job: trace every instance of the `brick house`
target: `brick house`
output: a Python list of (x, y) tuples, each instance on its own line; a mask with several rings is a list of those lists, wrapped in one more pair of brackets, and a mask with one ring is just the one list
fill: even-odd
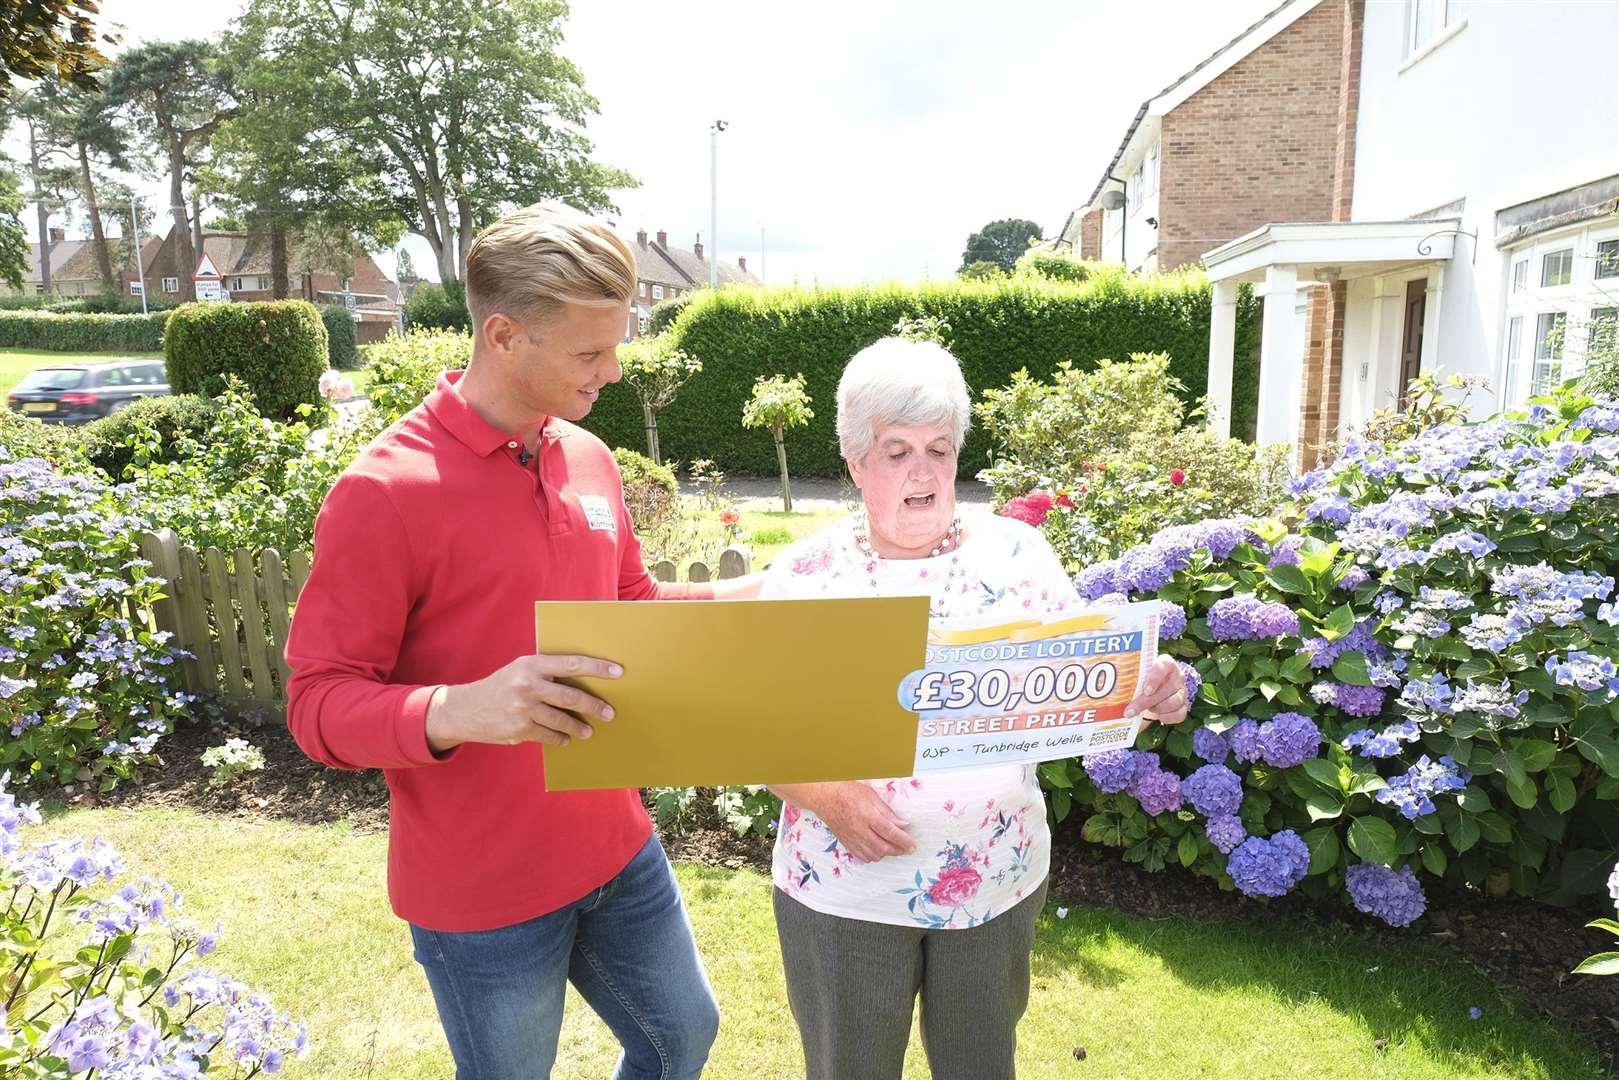
[[(288, 240), (289, 297), (319, 304), (345, 304), (345, 289), (355, 296), (356, 336), (360, 345), (378, 341), (398, 328), (403, 305), (403, 293), (367, 254), (354, 259), (350, 276), (342, 279), (327, 270), (313, 270), (295, 235)], [(221, 274), (223, 288), (231, 301), (246, 302), (274, 299), (269, 234), (254, 234), (204, 229), (203, 248)], [(172, 232), (152, 248), (146, 268), (146, 283), (153, 296), (179, 294), (179, 273), (191, 274), (195, 267), (177, 268)]]
[[(1206, 248), (1201, 256), (1214, 288), (1209, 377), (1209, 422), (1220, 431), (1228, 424), (1236, 298), (1239, 282), (1254, 283), (1264, 298), (1257, 439), (1292, 443), (1305, 469), (1380, 407), (1403, 407), (1409, 380), (1424, 372), (1456, 373), (1485, 380), (1467, 401), (1476, 418), (1515, 406), (1577, 374), (1619, 327), (1619, 82), (1611, 76), (1612, 45), (1619, 40), (1619, 5), (1548, 0), (1529, 6), (1472, 0), (1409, 0), (1404, 4), (1297, 0), (1290, 7), (1336, 10), (1341, 34), (1338, 123), (1324, 211), (1281, 203), (1243, 234)], [(1524, 91), (1516, 72), (1555, 72), (1559, 96), (1579, 108), (1554, 109)]]
[[(104, 290), (93, 242), (88, 239), (67, 239), (63, 228), (54, 225), (49, 228), (52, 295), (63, 300), (100, 295)], [(136, 280), (137, 272), (129, 252), (120, 237), (107, 237), (118, 292), (127, 294), (129, 282)], [(11, 289), (8, 284), (0, 283), (0, 294), (42, 294), (44, 290), (41, 272), (40, 244), (33, 242), (29, 244), (28, 267), (20, 290)], [(156, 247), (155, 238), (147, 238), (146, 249), (149, 258)]]
[[(644, 229), (638, 231), (632, 248), (637, 262), (638, 286), (626, 341), (649, 331), (652, 308), (659, 302), (708, 285), (709, 263), (699, 236), (691, 251), (670, 248), (665, 230), (659, 230), (651, 241)], [(735, 266), (722, 262), (716, 266), (720, 284), (758, 284), (757, 279), (747, 270), (745, 257), (739, 257)]]
[(1141, 105), (1086, 205), (1075, 211), (1062, 231), (1063, 243), (1082, 257), (1123, 264), (1133, 271), (1170, 270), (1197, 262), (1203, 253), (1270, 220), (1328, 220), (1332, 210), (1332, 182), (1343, 78), (1342, 49), (1345, 0), (1288, 0)]

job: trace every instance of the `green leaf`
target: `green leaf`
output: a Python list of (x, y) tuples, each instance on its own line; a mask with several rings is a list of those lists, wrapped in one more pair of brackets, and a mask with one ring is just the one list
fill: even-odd
[(1304, 799), (1309, 816), (1312, 821), (1329, 820), (1339, 817), (1343, 811), (1343, 802), (1337, 795), (1324, 791), (1315, 791), (1308, 795)]
[(1448, 858), (1442, 848), (1436, 844), (1429, 844), (1424, 846), (1422, 853), (1422, 861), (1425, 868), (1431, 873), (1438, 877), (1443, 877), (1448, 867)]
[(1290, 681), (1299, 682), (1308, 677), (1311, 671), (1310, 664), (1310, 655), (1300, 652), (1295, 654), (1282, 664), (1280, 674)]
[(1458, 803), (1462, 809), (1475, 813), (1482, 813), (1493, 809), (1492, 804), (1487, 793), (1471, 785), (1462, 789), (1458, 798)]
[(1619, 936), (1619, 921), (1607, 918), (1598, 918), (1587, 923), (1586, 926), (1593, 929), (1602, 929)]
[(1507, 787), (1509, 796), (1515, 805), (1522, 809), (1531, 809), (1535, 804), (1538, 798), (1538, 789), (1533, 779), (1525, 776), (1521, 783), (1508, 778)]
[(1261, 693), (1268, 702), (1273, 701), (1278, 694), (1284, 689), (1283, 685), (1267, 679), (1261, 679), (1258, 684)]
[(1598, 727), (1598, 719), (1596, 713), (1588, 712), (1575, 722), (1571, 730), (1580, 754), (1596, 764), (1610, 776), (1619, 777), (1619, 743), (1615, 742), (1612, 736)]
[(1365, 654), (1359, 651), (1350, 651), (1339, 656), (1332, 665), (1332, 674), (1340, 682), (1358, 686), (1371, 686), (1371, 681), (1367, 667), (1367, 660)]
[(1189, 868), (1195, 863), (1199, 852), (1199, 845), (1193, 833), (1189, 831), (1181, 835), (1177, 848), (1177, 853), (1182, 866)]
[(1044, 763), (1038, 766), (1037, 770), (1040, 780), (1046, 787), (1067, 789), (1073, 787), (1073, 780), (1069, 774), (1067, 761), (1054, 761)]
[(1493, 764), (1494, 770), (1504, 775), (1509, 785), (1516, 783), (1521, 784), (1527, 780), (1527, 771), (1523, 760), (1517, 752), (1509, 749), (1496, 754)]
[(1312, 591), (1311, 583), (1302, 571), (1295, 565), (1283, 564), (1270, 569), (1268, 573), (1271, 580), (1281, 590), (1298, 595), (1309, 596)]
[[(1339, 550), (1339, 544), (1324, 544), (1310, 537), (1301, 546), (1299, 568), (1309, 575), (1319, 575), (1331, 568)], [(1345, 571), (1351, 564), (1346, 560)]]
[(1355, 623), (1354, 613), (1350, 605), (1344, 604), (1335, 609), (1320, 626), (1322, 635), (1330, 641), (1344, 637), (1353, 630)]
[(1339, 791), (1343, 789), (1341, 770), (1339, 766), (1330, 761), (1320, 758), (1313, 758), (1305, 761), (1302, 766), (1305, 772), (1313, 779), (1328, 789), (1334, 791)]
[(1491, 842), (1503, 844), (1510, 843), (1513, 837), (1513, 829), (1511, 821), (1504, 814), (1494, 811), (1477, 816), (1477, 822), (1480, 830), (1485, 838)]
[(1397, 854), (1398, 841), (1394, 826), (1380, 818), (1367, 816), (1354, 819), (1348, 832), (1348, 842), (1350, 849), (1364, 860), (1390, 865)]
[(1564, 776), (1556, 774), (1548, 774), (1546, 781), (1548, 800), (1553, 809), (1560, 813), (1567, 813), (1573, 809), (1576, 801), (1576, 788), (1572, 781)]
[(1556, 744), (1548, 740), (1524, 739), (1517, 742), (1515, 748), (1521, 759), (1526, 770), (1531, 773), (1541, 772), (1549, 767), (1558, 754)]
[(1583, 961), (1573, 970), (1573, 974), (1598, 975), (1614, 975), (1619, 974), (1619, 952), (1609, 952), (1599, 953)]
[(1480, 830), (1474, 818), (1464, 815), (1460, 815), (1446, 822), (1446, 832), (1457, 854), (1463, 854), (1475, 846), (1480, 838)]
[(1309, 874), (1320, 874), (1332, 869), (1338, 862), (1341, 856), (1341, 848), (1336, 827), (1324, 826), (1305, 831), (1301, 837), (1310, 852)]

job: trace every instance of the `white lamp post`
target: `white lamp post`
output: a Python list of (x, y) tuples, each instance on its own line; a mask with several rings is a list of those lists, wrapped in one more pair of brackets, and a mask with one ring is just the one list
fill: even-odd
[(711, 127), (711, 222), (709, 268), (709, 284), (711, 288), (717, 288), (718, 282), (717, 264), (718, 250), (717, 227), (717, 140), (718, 134), (724, 131), (729, 124), (723, 120), (715, 120)]

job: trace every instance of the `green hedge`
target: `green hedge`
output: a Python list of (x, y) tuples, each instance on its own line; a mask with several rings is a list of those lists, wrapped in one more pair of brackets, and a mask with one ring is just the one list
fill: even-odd
[(262, 414), (279, 419), (291, 418), (300, 404), (323, 405), (318, 382), (327, 365), (327, 334), (318, 311), (305, 300), (244, 303), (199, 303), (180, 306), (171, 316), (164, 344), (169, 381), (173, 393), (216, 397), (224, 391), (228, 374), (238, 376), (253, 395)]
[(360, 366), (354, 320), (345, 305), (322, 305), (319, 309), (327, 334), (328, 363), (331, 368), (342, 370), (352, 370)]
[(164, 329), (170, 313), (165, 311), (148, 314), (60, 314), (44, 311), (16, 310), (0, 310), (0, 347), (63, 352), (155, 352), (162, 349)]
[(414, 288), (406, 304), (405, 317), (407, 328), (414, 329), (470, 330), (471, 322), (466, 303), (464, 286), (458, 282), (452, 281), (447, 283), (421, 282)]
[[(684, 297), (668, 333), (704, 366), (659, 418), (660, 445), (666, 460), (710, 459), (728, 473), (771, 475), (777, 469), (769, 432), (743, 430), (740, 413), (758, 375), (804, 373), (817, 415), (809, 427), (789, 434), (789, 460), (796, 475), (834, 477), (844, 471), (835, 438), (835, 386), (845, 364), (856, 351), (891, 332), (899, 317), (940, 316), (950, 325), (950, 343), (973, 394), (1004, 385), (1023, 367), (1037, 377), (1049, 377), (1061, 359), (1089, 368), (1105, 357), (1122, 360), (1137, 352), (1165, 352), (1171, 357), (1171, 370), (1195, 401), (1206, 389), (1211, 290), (1200, 275), (1169, 275), (1142, 279), (1111, 277), (1075, 284), (1025, 276), (991, 283), (954, 280), (913, 287), (895, 285), (808, 290), (790, 288), (701, 290)], [(1260, 304), (1245, 287), (1239, 301), (1233, 399), (1233, 433), (1251, 433), (1256, 413)], [(642, 413), (634, 395), (621, 385), (608, 388), (584, 424), (614, 446), (644, 446)], [(962, 455), (962, 474), (969, 477), (988, 463), (988, 439), (975, 430)]]

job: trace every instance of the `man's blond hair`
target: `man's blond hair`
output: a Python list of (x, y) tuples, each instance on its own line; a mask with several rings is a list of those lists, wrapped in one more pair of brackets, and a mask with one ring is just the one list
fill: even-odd
[(483, 230), (475, 239), (467, 259), (466, 300), (475, 333), (480, 333), (484, 321), (493, 314), (502, 313), (532, 328), (550, 318), (566, 303), (593, 306), (628, 305), (635, 293), (637, 281), (636, 259), (628, 246), (609, 227), (571, 208), (534, 206), (514, 211)]

